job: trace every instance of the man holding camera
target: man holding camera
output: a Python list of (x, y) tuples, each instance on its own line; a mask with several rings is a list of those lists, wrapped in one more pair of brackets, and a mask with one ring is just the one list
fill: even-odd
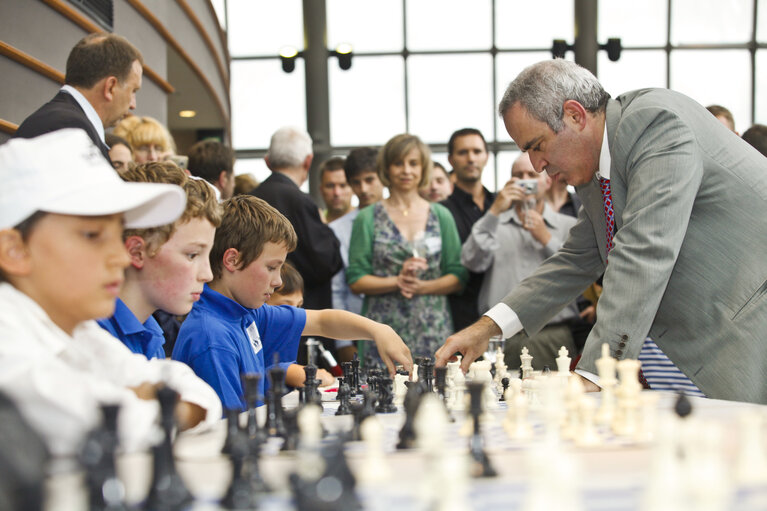
[[(471, 271), (486, 272), (480, 291), (478, 301), (479, 311), (483, 313), (506, 296), (509, 290), (535, 271), (539, 265), (562, 246), (570, 229), (577, 221), (574, 217), (555, 212), (545, 201), (545, 195), (552, 182), (546, 173), (537, 174), (527, 153), (522, 153), (514, 162), (510, 179), (498, 193), (490, 208), (472, 227), (471, 233), (463, 245), (461, 263)], [(523, 330), (508, 339), (505, 346), (505, 362), (509, 368), (519, 367), (521, 347), (526, 346), (533, 357), (533, 368), (540, 370), (547, 365), (554, 369), (559, 348), (564, 345), (573, 356), (575, 346), (568, 322), (579, 318), (574, 302), (555, 315), (543, 329), (531, 338)]]

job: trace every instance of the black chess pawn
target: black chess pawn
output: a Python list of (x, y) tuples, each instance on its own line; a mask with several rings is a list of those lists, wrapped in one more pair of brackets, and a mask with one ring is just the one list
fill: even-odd
[(470, 413), (472, 417), (473, 425), (473, 432), (470, 442), (470, 455), (471, 459), (470, 472), (473, 477), (495, 477), (497, 473), (490, 463), (490, 461), (483, 447), (483, 441), (480, 429), (480, 417), (482, 413), (482, 396), (484, 388), (484, 383), (480, 382), (467, 382), (466, 385), (470, 395)]
[(163, 441), (153, 448), (154, 462), (154, 473), (150, 491), (145, 506), (148, 511), (179, 511), (186, 508), (193, 501), (193, 497), (176, 470), (171, 438), (172, 432), (175, 425), (175, 406), (179, 395), (167, 386), (162, 386), (157, 391), (157, 398), (160, 404), (161, 414), (161, 423), (164, 433)]
[(116, 475), (115, 454), (118, 445), (117, 426), (118, 405), (101, 405), (103, 423), (88, 434), (79, 454), (79, 459), (84, 467), (89, 494), (89, 510), (94, 511), (127, 511), (129, 507), (124, 503), (125, 488), (122, 482)]
[(246, 468), (246, 461), (249, 455), (250, 443), (247, 432), (239, 427), (238, 410), (228, 410), (227, 412), (230, 428), (227, 438), (229, 456), (232, 463), (233, 473), (230, 485), (221, 503), (225, 509), (241, 510), (252, 509), (256, 508), (257, 494), (249, 478), (248, 470), (250, 466)]
[(387, 376), (381, 376), (378, 381), (377, 389), (378, 388), (380, 398), (375, 410), (378, 413), (393, 413), (397, 411), (397, 407), (393, 403), (394, 396), (393, 385), (393, 380)]
[(678, 417), (684, 419), (692, 413), (692, 404), (687, 396), (683, 393), (679, 392), (676, 400), (674, 410)]
[(548, 365), (544, 365), (542, 370), (542, 374), (547, 375), (549, 375), (551, 372), (550, 366)]
[(344, 381), (345, 382), (340, 383), (338, 394), (339, 406), (335, 414), (336, 415), (347, 415), (352, 413), (351, 407), (350, 405), (351, 391), (348, 384)]
[(502, 390), (501, 395), (499, 401), (505, 401), (506, 391), (508, 390), (510, 383), (509, 377), (505, 377), (501, 379)]

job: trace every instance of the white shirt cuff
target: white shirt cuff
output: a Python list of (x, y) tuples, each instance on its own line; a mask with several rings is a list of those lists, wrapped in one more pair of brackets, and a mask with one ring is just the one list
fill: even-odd
[(584, 370), (579, 369), (575, 369), (575, 373), (579, 375), (593, 383), (601, 388), (601, 385), (599, 385), (599, 376)]
[(506, 339), (514, 335), (523, 329), (523, 327), (519, 318), (515, 312), (507, 305), (501, 302), (494, 306), (484, 314), (494, 321), (501, 329), (503, 338)]

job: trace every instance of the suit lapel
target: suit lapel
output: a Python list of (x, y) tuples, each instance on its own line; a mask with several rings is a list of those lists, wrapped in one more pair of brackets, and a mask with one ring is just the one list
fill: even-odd
[(606, 246), (607, 242), (606, 235), (606, 221), (602, 196), (597, 177), (595, 175), (590, 182), (577, 188), (577, 194), (581, 198), (583, 207), (589, 218), (591, 219), (594, 230), (597, 243), (602, 260), (606, 261)]

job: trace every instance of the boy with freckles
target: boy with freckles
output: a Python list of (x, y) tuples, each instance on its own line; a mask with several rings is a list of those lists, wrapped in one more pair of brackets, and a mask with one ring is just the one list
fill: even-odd
[(132, 352), (142, 354), (149, 358), (165, 358), (163, 330), (152, 315), (158, 309), (173, 315), (186, 315), (201, 295), (204, 283), (212, 279), (209, 260), (215, 229), (221, 222), (221, 210), (212, 187), (204, 181), (190, 178), (174, 164), (169, 162), (154, 162), (140, 165), (122, 175), (123, 180), (133, 182), (174, 184), (183, 188), (186, 195), (186, 206), (180, 217), (173, 223), (145, 229), (126, 229), (123, 234), (124, 243), (130, 257), (130, 263), (125, 273), (125, 281), (116, 303), (115, 313), (110, 318), (99, 320), (99, 324), (123, 342)]
[[(395, 362), (403, 364), (409, 372), (412, 368), (412, 359), (409, 350), (398, 335), (388, 326), (343, 310), (306, 310), (286, 305), (276, 306), (264, 305), (282, 284), (281, 269), (289, 252), (296, 248), (297, 238), (292, 226), (284, 216), (263, 200), (250, 196), (236, 196), (223, 203), (222, 225), (217, 229), (210, 259), (214, 278), (204, 289), (202, 296), (182, 325), (173, 352), (173, 359), (186, 363), (216, 390), (225, 408), (244, 409), (241, 373), (264, 373), (274, 354), (279, 354), (281, 363), (295, 360), (300, 336), (321, 336), (337, 339), (361, 339), (374, 340), (382, 359), (391, 373), (395, 371)], [(262, 377), (260, 393), (267, 387)]]
[(185, 195), (179, 187), (166, 184), (124, 183), (81, 129), (66, 129), (31, 139), (14, 139), (0, 147), (0, 291), (0, 390), (12, 399), (30, 424), (43, 435), (54, 455), (70, 455), (76, 452), (86, 433), (100, 421), (100, 404), (120, 404), (118, 431), (122, 448), (128, 451), (147, 447), (155, 437), (159, 410), (153, 391), (159, 384), (166, 384), (181, 394), (176, 410), (180, 429), (216, 422), (221, 416), (221, 405), (212, 389), (182, 364), (136, 355), (98, 326), (94, 319), (111, 315), (130, 259), (122, 240), (124, 227), (144, 228), (173, 222), (184, 211)]

